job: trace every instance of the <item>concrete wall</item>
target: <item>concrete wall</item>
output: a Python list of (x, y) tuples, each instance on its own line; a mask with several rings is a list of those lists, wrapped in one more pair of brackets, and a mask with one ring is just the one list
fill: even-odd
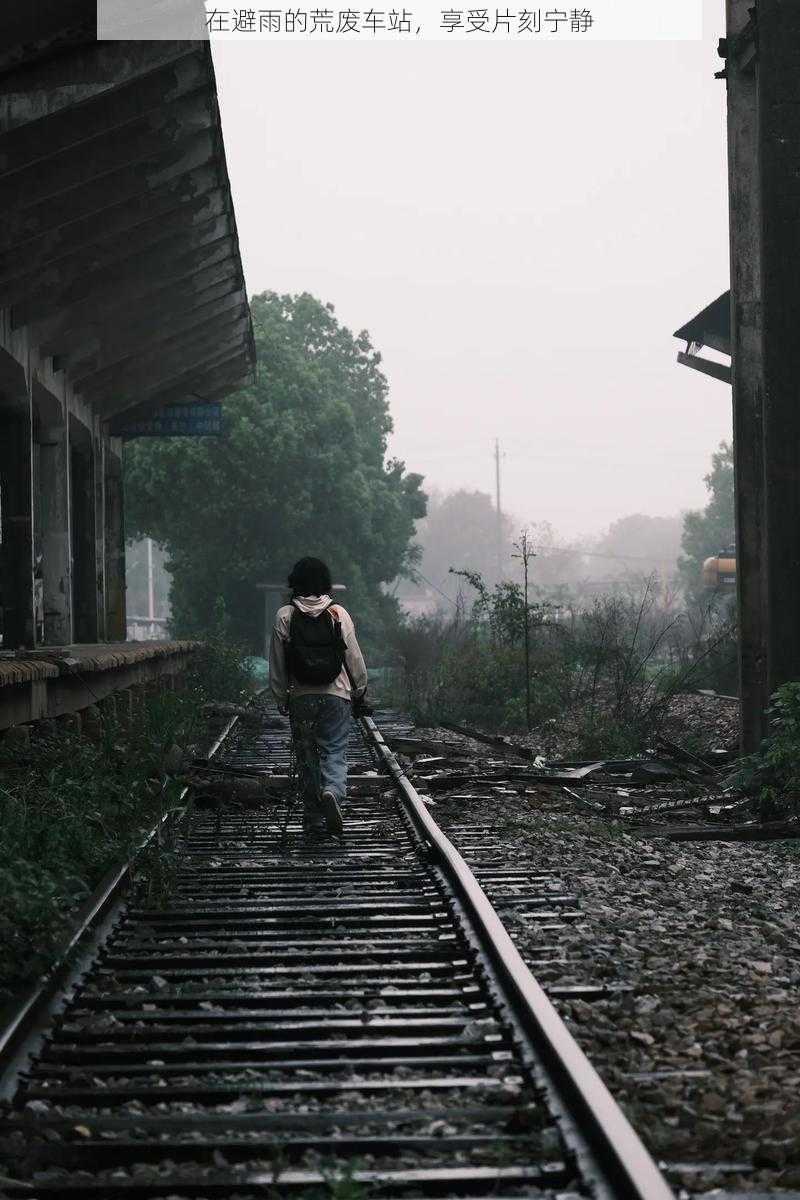
[(13, 329), (10, 310), (0, 311), (0, 628), (3, 650), (125, 639), (124, 533), (123, 529), (121, 441), (105, 432), (100, 420), (75, 394), (67, 378), (33, 344), (29, 329)]

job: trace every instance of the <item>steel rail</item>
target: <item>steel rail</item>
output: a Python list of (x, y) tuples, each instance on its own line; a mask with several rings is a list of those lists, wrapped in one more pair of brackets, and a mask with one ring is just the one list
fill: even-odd
[[(157, 820), (125, 862), (109, 871), (78, 910), (72, 931), (59, 949), (55, 960), (38, 982), (25, 992), (12, 1009), (0, 1031), (0, 1082), (13, 1065), (16, 1055), (49, 1011), (54, 1001), (65, 988), (75, 968), (75, 958), (119, 901), (129, 882), (132, 868), (141, 855), (184, 815), (185, 808), (176, 806)], [(210, 747), (206, 757), (211, 758), (216, 754), (240, 718), (237, 714), (229, 719)], [(189, 789), (184, 787), (178, 800), (184, 801)]]
[[(365, 734), (393, 779), (414, 828), (430, 848), (465, 908), (465, 912), (511, 1003), (515, 1015), (541, 1056), (555, 1109), (565, 1105), (566, 1114), (588, 1144), (603, 1174), (602, 1193), (617, 1200), (674, 1200), (674, 1195), (655, 1163), (592, 1064), (571, 1035), (539, 983), (524, 962), (497, 913), (459, 851), (436, 824), (371, 717), (361, 720)], [(564, 1121), (562, 1133), (581, 1158), (585, 1157)]]

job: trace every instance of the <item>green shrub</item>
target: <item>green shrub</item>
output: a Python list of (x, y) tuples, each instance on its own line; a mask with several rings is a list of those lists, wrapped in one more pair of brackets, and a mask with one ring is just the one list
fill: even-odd
[[(241, 653), (219, 639), (196, 653), (191, 672), (191, 687), (184, 693), (165, 692), (151, 697), (137, 711), (130, 729), (104, 719), (101, 740), (94, 742), (66, 733), (50, 739), (36, 738), (30, 747), (16, 749), (0, 744), (0, 821), (3, 831), (3, 853), (0, 868), (0, 942), (5, 950), (0, 963), (0, 999), (34, 979), (48, 966), (69, 928), (76, 909), (108, 871), (128, 859), (160, 816), (176, 803), (181, 787), (171, 776), (174, 746), (187, 747), (204, 735), (200, 703), (207, 698), (233, 698), (241, 693)], [(171, 846), (158, 845), (150, 852), (140, 872), (145, 893), (153, 898), (168, 887), (171, 869)]]
[(202, 634), (199, 647), (193, 654), (185, 679), (186, 687), (193, 692), (198, 700), (240, 701), (250, 689), (252, 680), (247, 664), (249, 652), (244, 644), (235, 638), (226, 611), (224, 601), (218, 597), (214, 610), (214, 618), (212, 626)]
[(772, 695), (768, 712), (769, 732), (756, 752), (741, 760), (730, 782), (757, 796), (762, 819), (800, 815), (800, 682), (790, 682), (783, 685)]

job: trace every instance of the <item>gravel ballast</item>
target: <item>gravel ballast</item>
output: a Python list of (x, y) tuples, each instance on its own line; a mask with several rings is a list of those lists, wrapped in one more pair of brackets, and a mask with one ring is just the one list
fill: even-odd
[[(589, 982), (606, 984), (611, 995), (595, 1000), (556, 1000), (557, 1007), (657, 1160), (670, 1164), (670, 1179), (682, 1193), (800, 1193), (800, 935), (796, 929), (800, 891), (800, 842), (732, 843), (719, 841), (675, 842), (590, 811), (548, 789), (528, 788), (469, 797), (436, 792), (434, 815), (456, 845), (474, 845), (479, 830), (509, 865), (524, 864), (526, 872), (554, 871), (564, 892), (576, 894), (581, 916), (558, 938), (564, 960), (534, 970), (544, 987)], [(523, 956), (533, 963), (543, 942), (552, 940), (522, 908), (500, 911)], [(715, 742), (735, 726), (726, 712), (711, 736)], [(715, 705), (702, 702), (693, 707), (696, 719)], [(424, 736), (449, 736), (441, 731), (425, 730)], [(474, 742), (476, 769), (482, 753)]]

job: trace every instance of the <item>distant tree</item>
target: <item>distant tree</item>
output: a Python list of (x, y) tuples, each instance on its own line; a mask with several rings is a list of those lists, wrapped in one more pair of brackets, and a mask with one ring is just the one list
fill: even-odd
[(680, 554), (683, 518), (680, 514), (670, 517), (653, 516), (638, 513), (619, 518), (597, 542), (594, 551), (599, 557), (604, 556), (603, 571), (609, 575), (627, 575), (648, 576), (654, 571), (662, 575), (674, 572)]
[(337, 580), (345, 583), (366, 644), (380, 640), (383, 626), (396, 612), (396, 603), (383, 592), (381, 585), (410, 570), (415, 559), (414, 522), (426, 513), (420, 474), (406, 473), (403, 463), (386, 458), (387, 440), (392, 426), (381, 359), (365, 331), (355, 336), (337, 321), (333, 309), (308, 294), (292, 296), (266, 292), (252, 299), (257, 356), (256, 383), (224, 401), (225, 431), (223, 437), (133, 442), (126, 452), (127, 515), (130, 535), (150, 535), (166, 547), (173, 580), (172, 603), (175, 628), (189, 634), (212, 628), (221, 596), (233, 633), (256, 648), (261, 645), (263, 616), (256, 584), (284, 580), (293, 560), (310, 553), (327, 559)]
[[(529, 523), (529, 539), (536, 556), (531, 568), (531, 583), (534, 590), (540, 597), (564, 602), (574, 591), (575, 587), (585, 579), (590, 572), (589, 561), (584, 556), (581, 544), (564, 544), (548, 521)], [(518, 575), (520, 566), (516, 562), (515, 567)]]
[[(491, 586), (498, 582), (497, 519), (495, 504), (489, 494), (476, 490), (460, 489), (445, 495), (435, 493), (430, 496), (427, 515), (417, 526), (416, 535), (422, 553), (418, 566), (421, 576), (445, 591), (453, 585), (448, 576), (451, 567), (463, 569), (478, 575)], [(510, 569), (514, 525), (510, 518), (503, 514), (501, 526), (501, 559), (504, 574)]]
[(710, 498), (704, 510), (692, 511), (685, 514), (682, 542), (683, 555), (680, 560), (680, 572), (686, 588), (691, 592), (697, 592), (701, 587), (701, 573), (703, 561), (707, 558), (731, 547), (735, 539), (734, 484), (733, 453), (732, 445), (722, 441), (717, 451), (712, 454), (712, 469), (705, 477), (705, 482)]

